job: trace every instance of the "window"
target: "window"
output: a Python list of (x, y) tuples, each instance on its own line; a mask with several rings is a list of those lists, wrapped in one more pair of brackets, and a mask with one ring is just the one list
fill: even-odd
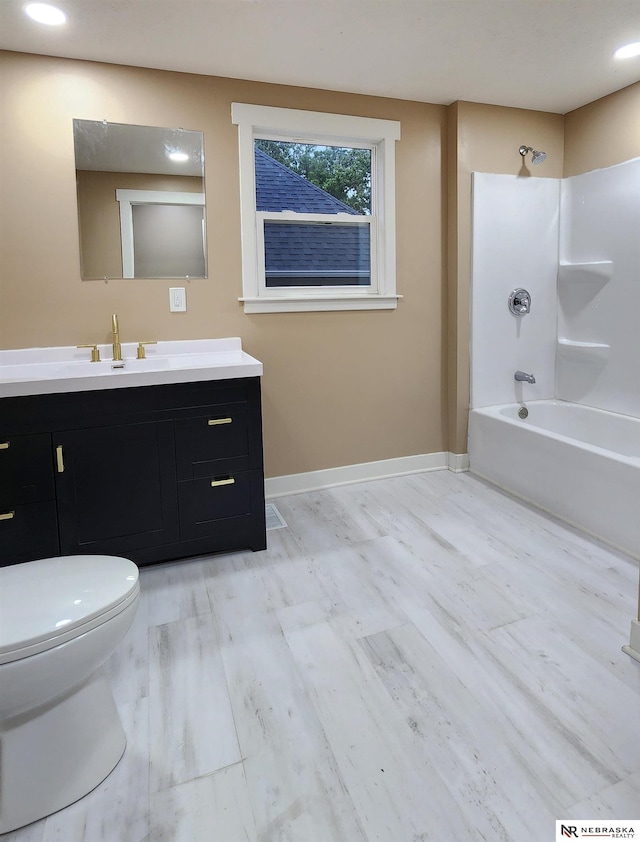
[(232, 120), (239, 128), (241, 208), (244, 308), (247, 313), (358, 309), (391, 309), (397, 306), (395, 274), (395, 142), (400, 136), (399, 122), (232, 103)]

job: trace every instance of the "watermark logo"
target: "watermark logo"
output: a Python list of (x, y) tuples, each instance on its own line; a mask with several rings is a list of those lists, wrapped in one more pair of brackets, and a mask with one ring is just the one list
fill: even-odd
[(640, 819), (631, 820), (621, 819), (608, 820), (596, 819), (582, 820), (570, 819), (556, 820), (556, 842), (563, 842), (568, 839), (626, 839), (640, 842)]

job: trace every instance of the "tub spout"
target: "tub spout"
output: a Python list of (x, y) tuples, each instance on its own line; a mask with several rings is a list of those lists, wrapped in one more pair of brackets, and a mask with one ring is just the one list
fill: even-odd
[(534, 374), (529, 374), (519, 370), (514, 373), (515, 380), (519, 382), (527, 382), (533, 384), (536, 382)]

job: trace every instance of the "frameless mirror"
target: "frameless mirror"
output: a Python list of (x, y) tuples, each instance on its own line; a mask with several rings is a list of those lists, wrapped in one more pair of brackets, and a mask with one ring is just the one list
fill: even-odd
[(207, 277), (203, 132), (73, 119), (81, 269), (82, 279), (150, 278), (202, 278)]

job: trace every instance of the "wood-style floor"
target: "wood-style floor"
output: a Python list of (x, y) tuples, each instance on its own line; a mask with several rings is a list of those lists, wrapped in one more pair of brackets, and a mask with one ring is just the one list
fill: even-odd
[(129, 740), (124, 757), (106, 781), (79, 803), (2, 839), (6, 842), (368, 842), (474, 842), (554, 840), (556, 818), (640, 818), (640, 664), (621, 652), (636, 610), (638, 564), (468, 475), (439, 471), (281, 498), (275, 502), (289, 527), (268, 532), (268, 551), (203, 558), (141, 569), (142, 594), (136, 620), (126, 639), (106, 666)]

